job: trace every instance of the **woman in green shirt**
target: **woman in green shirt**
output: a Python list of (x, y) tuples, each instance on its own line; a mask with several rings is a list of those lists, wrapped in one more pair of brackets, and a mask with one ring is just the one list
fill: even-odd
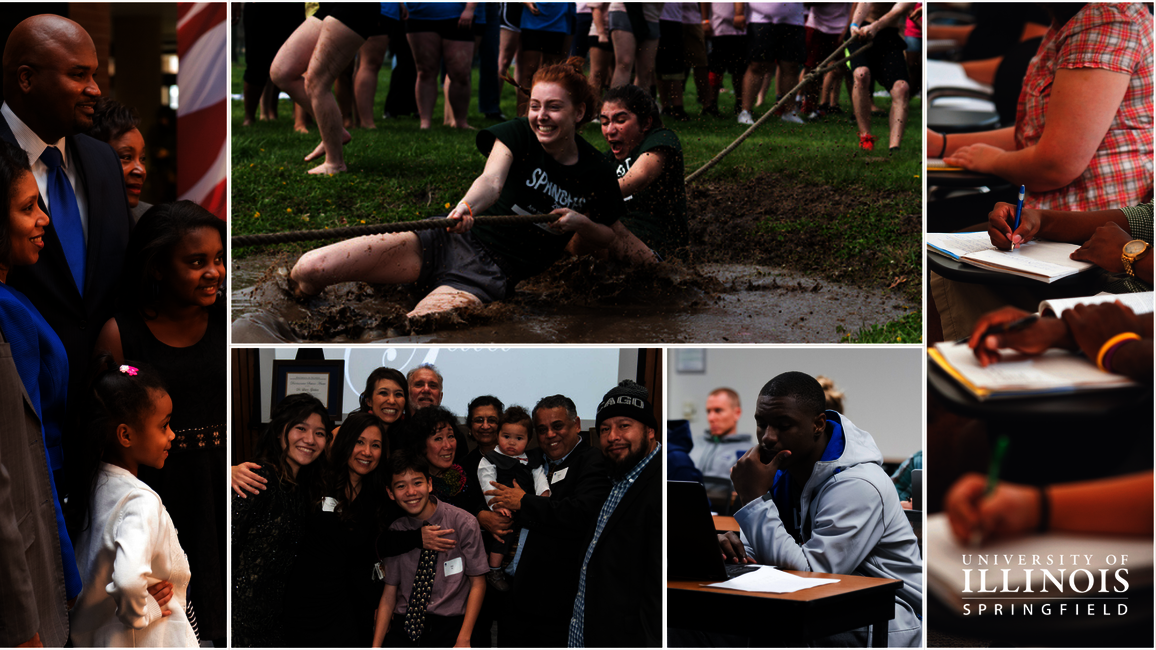
[[(448, 216), (459, 223), (450, 229), (360, 237), (317, 249), (302, 256), (289, 275), (297, 295), (315, 295), (330, 284), (355, 280), (383, 284), (416, 283), (426, 295), (408, 316), (419, 315), (482, 304), (507, 297), (519, 281), (542, 272), (568, 248), (578, 254), (607, 246), (616, 239), (612, 227), (627, 213), (610, 164), (576, 132), (595, 117), (596, 100), (581, 67), (583, 59), (575, 56), (565, 62), (540, 68), (533, 78), (528, 115), (478, 132), (476, 144), (487, 160), (485, 169)], [(544, 214), (558, 214), (558, 219), (547, 224), (474, 225), (474, 215)]]
[(616, 238), (609, 248), (612, 256), (619, 259), (642, 263), (665, 259), (684, 253), (689, 241), (683, 155), (679, 138), (674, 132), (664, 127), (656, 104), (651, 96), (638, 86), (626, 85), (612, 88), (605, 95), (599, 117), (603, 134), (610, 147), (607, 156), (615, 166), (621, 192), (627, 203), (627, 216), (613, 226)]

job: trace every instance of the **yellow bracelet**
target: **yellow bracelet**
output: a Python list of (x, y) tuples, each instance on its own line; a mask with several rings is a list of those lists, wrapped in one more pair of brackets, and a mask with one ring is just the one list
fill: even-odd
[(1105, 372), (1110, 371), (1104, 367), (1103, 362), (1105, 355), (1116, 345), (1127, 340), (1140, 340), (1141, 336), (1137, 333), (1133, 332), (1123, 332), (1111, 338), (1103, 344), (1099, 351), (1096, 362), (1098, 367)]
[(464, 199), (460, 201), (460, 204), (465, 204), (470, 213), (471, 218), (475, 218), (473, 213), (472, 208)]

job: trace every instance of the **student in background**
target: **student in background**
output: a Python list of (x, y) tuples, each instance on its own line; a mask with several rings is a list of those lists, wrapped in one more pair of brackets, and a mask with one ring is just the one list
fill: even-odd
[(751, 434), (739, 433), (737, 427), (742, 411), (739, 395), (732, 389), (720, 386), (708, 395), (706, 406), (709, 429), (705, 434), (696, 438), (689, 456), (701, 473), (708, 493), (716, 507), (722, 504), (720, 511), (726, 510), (725, 505), (729, 503), (732, 493), (730, 469), (757, 442)]

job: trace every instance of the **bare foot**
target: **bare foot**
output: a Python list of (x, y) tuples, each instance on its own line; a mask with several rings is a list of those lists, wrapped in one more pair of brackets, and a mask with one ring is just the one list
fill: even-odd
[(254, 121), (254, 119), (249, 117), (246, 117), (243, 121), (243, 126), (249, 126), (253, 125)]
[(407, 313), (407, 318), (412, 318), (445, 312), (458, 308), (482, 306), (483, 302), (477, 297), (467, 292), (443, 285), (436, 288), (420, 301), (411, 312)]
[[(305, 156), (304, 161), (309, 162), (319, 158), (326, 154), (323, 141), (309, 154)], [(343, 131), (342, 146), (348, 144), (351, 140), (351, 136), (348, 131)]]
[(294, 123), (294, 131), (298, 133), (304, 134), (308, 134), (309, 132), (307, 125), (303, 123)]
[(369, 123), (363, 122), (361, 123), (360, 128), (368, 130), (375, 130), (377, 125), (372, 121), (367, 122)]
[(426, 130), (430, 129), (432, 125), (430, 120), (421, 120), (420, 127), (421, 130)]
[(308, 170), (308, 174), (320, 174), (331, 175), (343, 172), (347, 170), (347, 168), (344, 164), (336, 165), (326, 162), (312, 169)]
[(476, 127), (470, 126), (467, 122), (467, 124), (459, 126), (454, 127), (463, 130), (477, 130)]

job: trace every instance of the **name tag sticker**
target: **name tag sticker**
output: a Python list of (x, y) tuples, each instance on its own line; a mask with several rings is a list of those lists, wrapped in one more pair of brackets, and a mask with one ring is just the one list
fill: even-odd
[(553, 475), (551, 479), (551, 484), (557, 483), (564, 479), (568, 471), (568, 468), (564, 468), (556, 471)]
[(444, 575), (447, 577), (463, 572), (463, 559), (459, 557), (447, 561), (443, 563)]
[(336, 499), (329, 497), (325, 497), (322, 502), (323, 512), (334, 512), (337, 505)]

